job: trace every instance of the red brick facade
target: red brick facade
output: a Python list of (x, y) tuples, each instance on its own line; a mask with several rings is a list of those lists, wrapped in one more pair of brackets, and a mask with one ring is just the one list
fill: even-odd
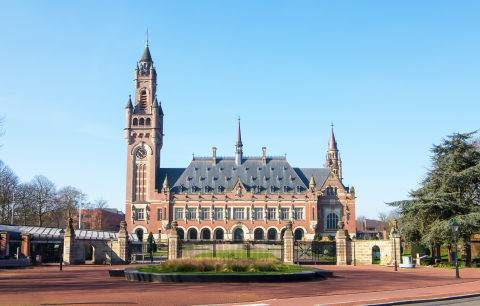
[[(125, 215), (121, 213), (110, 211), (110, 209), (100, 209), (82, 209), (82, 229), (87, 230), (113, 231), (119, 231), (120, 227), (120, 222), (125, 220)], [(73, 218), (73, 223), (75, 228), (78, 228), (79, 216), (78, 211)]]
[[(172, 221), (176, 220), (185, 238), (194, 238), (195, 230), (197, 239), (214, 239), (223, 236), (223, 239), (235, 239), (236, 233), (244, 239), (254, 239), (261, 229), (263, 239), (269, 238), (269, 230), (274, 229), (275, 239), (280, 239), (287, 220), (292, 220), (294, 232), (311, 240), (315, 233), (335, 236), (336, 224), (332, 227), (333, 221), (342, 220), (351, 235), (355, 234), (355, 197), (354, 190), (343, 185), (341, 177), (342, 171), (341, 162), (332, 129), (325, 168), (292, 168), (284, 157), (267, 157), (264, 148), (262, 157), (254, 158), (243, 158), (239, 126), (236, 158), (217, 158), (215, 147), (211, 158), (195, 158), (187, 169), (168, 169), (160, 167), (160, 153), (163, 143), (163, 111), (156, 98), (156, 73), (147, 45), (139, 65), (135, 70), (135, 89), (134, 103), (129, 99), (126, 110), (127, 173), (126, 196), (126, 212), (127, 230), (131, 233), (141, 230), (145, 240), (148, 232), (152, 232), (156, 238), (166, 239)], [(272, 173), (277, 170), (278, 175), (250, 175), (255, 170), (259, 173)], [(259, 218), (255, 218), (253, 213), (255, 209), (263, 211)], [(181, 170), (173, 182), (171, 173)], [(205, 172), (196, 176), (195, 172), (201, 170)], [(194, 217), (190, 209), (197, 209)], [(221, 231), (222, 235), (217, 236), (217, 231)], [(260, 188), (261, 183), (268, 187)]]

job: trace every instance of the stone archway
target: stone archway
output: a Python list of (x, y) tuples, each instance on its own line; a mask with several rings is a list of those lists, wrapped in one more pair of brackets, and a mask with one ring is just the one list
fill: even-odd
[(202, 230), (201, 235), (201, 239), (204, 240), (210, 240), (211, 238), (211, 231), (207, 228), (206, 228)]
[(188, 235), (187, 239), (194, 240), (198, 239), (198, 233), (196, 229), (194, 228), (193, 228), (188, 231)]
[(255, 228), (254, 235), (254, 240), (264, 240), (264, 233), (263, 229), (259, 228), (257, 228), (256, 230)]
[(379, 264), (381, 263), (381, 259), (380, 257), (381, 251), (379, 246), (376, 245), (372, 247), (372, 264)]
[(302, 229), (298, 228), (296, 229), (295, 230), (294, 235), (294, 239), (298, 241), (302, 240), (302, 239), (304, 236), (304, 231)]
[(238, 228), (234, 230), (234, 240), (244, 240), (244, 232), (242, 228)]
[(84, 259), (86, 264), (91, 264), (95, 263), (95, 249), (91, 244), (87, 244), (85, 247), (85, 257)]
[(177, 230), (178, 239), (184, 240), (183, 239), (185, 238), (185, 234), (183, 229), (179, 228)]
[(224, 238), (224, 232), (223, 230), (219, 228), (219, 230), (218, 228), (215, 232), (215, 240), (223, 240)]

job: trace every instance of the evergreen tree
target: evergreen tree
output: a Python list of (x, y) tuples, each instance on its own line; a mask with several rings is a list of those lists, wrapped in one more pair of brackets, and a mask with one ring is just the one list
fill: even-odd
[(147, 251), (148, 253), (157, 251), (156, 250), (156, 246), (155, 241), (153, 237), (153, 233), (151, 232), (150, 232), (147, 239)]
[(480, 207), (479, 203), (480, 189), (480, 153), (469, 139), (477, 132), (461, 134), (455, 134), (444, 139), (440, 145), (432, 145), (432, 167), (421, 182), (421, 187), (409, 193), (410, 200), (393, 202), (388, 205), (399, 208), (401, 226), (400, 233), (408, 241), (427, 246), (438, 245), (453, 246), (453, 234), (449, 225), (455, 220), (460, 224), (458, 232), (459, 242), (468, 243), (470, 236), (480, 230)]

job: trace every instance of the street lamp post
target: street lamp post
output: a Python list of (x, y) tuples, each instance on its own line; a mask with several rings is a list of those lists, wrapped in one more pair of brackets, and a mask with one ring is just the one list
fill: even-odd
[(355, 247), (356, 237), (355, 235), (350, 239), (352, 239), (354, 246), (354, 266), (356, 266), (356, 252)]
[(398, 232), (395, 230), (394, 229), (391, 233), (394, 239), (394, 259), (395, 271), (397, 271), (397, 264), (396, 243), (396, 238), (398, 238)]
[(450, 225), (450, 226), (454, 233), (455, 249), (455, 258), (456, 274), (456, 278), (459, 278), (458, 260), (457, 247), (457, 233), (459, 228), (459, 224), (455, 221), (453, 221)]
[(113, 260), (113, 239), (114, 239), (111, 235), (110, 239), (111, 245), (111, 251), (110, 262), (110, 266), (114, 265), (112, 264)]
[(61, 229), (60, 234), (61, 240), (60, 259), (60, 271), (62, 271), (63, 257), (63, 252), (64, 240), (64, 236), (65, 232), (64, 229)]
[(11, 225), (13, 225), (14, 218), (14, 214), (15, 198), (15, 192), (13, 189), (12, 194), (13, 198), (12, 196), (11, 212)]

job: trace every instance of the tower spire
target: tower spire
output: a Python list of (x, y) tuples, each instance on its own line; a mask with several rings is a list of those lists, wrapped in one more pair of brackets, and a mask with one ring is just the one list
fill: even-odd
[(243, 151), (242, 149), (243, 145), (241, 139), (240, 119), (240, 117), (239, 116), (238, 121), (238, 131), (237, 135), (236, 152), (236, 165), (241, 165), (243, 156)]
[(332, 126), (331, 130), (331, 134), (329, 143), (328, 148), (329, 152), (331, 150), (338, 150), (336, 141), (335, 140), (333, 129), (333, 123), (332, 121), (331, 128)]
[(148, 29), (147, 27), (146, 36), (146, 41), (145, 48), (141, 58), (140, 62), (153, 62), (149, 49), (148, 41), (149, 43), (148, 36)]

